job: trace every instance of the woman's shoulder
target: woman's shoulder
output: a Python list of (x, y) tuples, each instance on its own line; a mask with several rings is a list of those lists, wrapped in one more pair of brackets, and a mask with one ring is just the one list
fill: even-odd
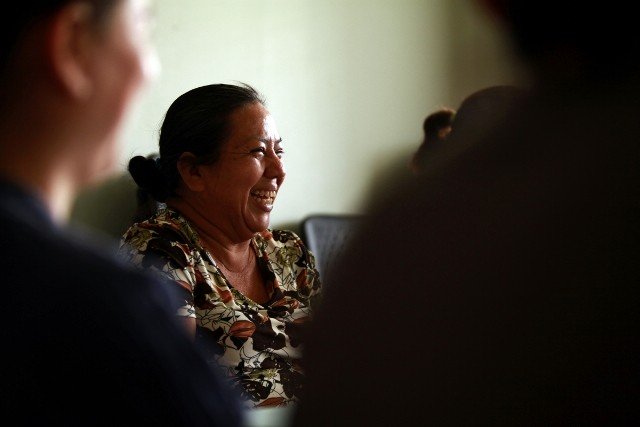
[(313, 256), (297, 233), (291, 230), (281, 229), (269, 229), (257, 234), (254, 240), (258, 248), (270, 256), (274, 256), (281, 263), (283, 259), (292, 260), (297, 260), (295, 264), (299, 266), (306, 265), (315, 268), (315, 261)]
[(145, 254), (152, 253), (156, 255), (168, 256), (177, 260), (181, 264), (188, 265), (190, 254), (199, 247), (197, 237), (188, 222), (177, 212), (170, 209), (163, 209), (147, 219), (133, 224), (123, 235), (120, 241), (119, 253), (130, 257), (136, 254)]
[(147, 219), (135, 223), (130, 226), (123, 236), (123, 240), (129, 240), (135, 236), (142, 234), (149, 235), (149, 237), (159, 238), (182, 243), (187, 243), (193, 239), (191, 228), (186, 219), (177, 212), (168, 208), (160, 210)]

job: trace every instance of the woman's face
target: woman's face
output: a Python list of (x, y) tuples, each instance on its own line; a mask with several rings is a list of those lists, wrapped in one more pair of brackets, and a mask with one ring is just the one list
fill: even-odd
[(228, 236), (241, 240), (250, 238), (257, 232), (265, 230), (269, 226), (270, 216), (276, 196), (285, 177), (285, 173), (282, 161), (283, 147), (274, 120), (264, 106), (259, 103), (253, 103), (239, 109), (230, 116), (231, 135), (222, 148), (220, 158), (215, 164), (202, 166), (205, 188), (203, 196), (207, 211), (207, 216), (214, 225), (222, 229)]
[(151, 40), (152, 17), (150, 12), (151, 0), (119, 0), (105, 18), (105, 22), (97, 24), (92, 42), (92, 55), (88, 64), (93, 80), (93, 84), (86, 104), (88, 117), (86, 121), (90, 126), (93, 144), (86, 144), (87, 156), (86, 174), (89, 180), (94, 180), (111, 171), (117, 160), (119, 138), (125, 117), (135, 97), (146, 82), (159, 73), (159, 62)]

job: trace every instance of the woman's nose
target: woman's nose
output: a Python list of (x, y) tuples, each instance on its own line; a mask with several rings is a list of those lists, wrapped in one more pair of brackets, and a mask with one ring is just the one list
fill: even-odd
[(268, 160), (267, 167), (264, 173), (270, 178), (275, 178), (282, 182), (286, 174), (285, 168), (282, 159), (275, 153), (271, 153), (271, 155), (267, 156)]

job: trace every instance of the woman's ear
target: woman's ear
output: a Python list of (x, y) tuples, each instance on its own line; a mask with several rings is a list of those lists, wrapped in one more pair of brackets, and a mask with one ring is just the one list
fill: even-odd
[(196, 156), (190, 152), (184, 152), (177, 161), (177, 169), (186, 187), (190, 190), (195, 192), (199, 192), (205, 189), (204, 179), (202, 175), (200, 166), (196, 161)]
[(71, 2), (52, 17), (49, 22), (47, 38), (46, 55), (55, 78), (66, 93), (70, 96), (79, 100), (84, 100), (91, 96), (93, 85), (90, 64), (91, 57), (94, 52), (96, 38), (91, 6), (88, 2)]

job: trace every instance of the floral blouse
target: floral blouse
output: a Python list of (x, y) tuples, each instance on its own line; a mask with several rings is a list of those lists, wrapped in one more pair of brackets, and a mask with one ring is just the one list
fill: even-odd
[(269, 298), (265, 304), (258, 304), (237, 291), (224, 275), (209, 252), (203, 247), (197, 234), (184, 217), (170, 209), (164, 209), (149, 219), (135, 224), (124, 234), (120, 246), (120, 255), (140, 268), (154, 270), (169, 277), (185, 292), (184, 305), (178, 310), (178, 316), (196, 317), (196, 343), (202, 347), (210, 361), (221, 366), (227, 373), (230, 381), (239, 391), (250, 407), (281, 406), (298, 400), (304, 376), (300, 367), (301, 349), (300, 335), (305, 323), (310, 319), (311, 309), (320, 295), (320, 283), (313, 254), (306, 249), (301, 240), (294, 232), (282, 230), (269, 230), (256, 234), (252, 241), (252, 246), (256, 253), (259, 267), (264, 277)]

